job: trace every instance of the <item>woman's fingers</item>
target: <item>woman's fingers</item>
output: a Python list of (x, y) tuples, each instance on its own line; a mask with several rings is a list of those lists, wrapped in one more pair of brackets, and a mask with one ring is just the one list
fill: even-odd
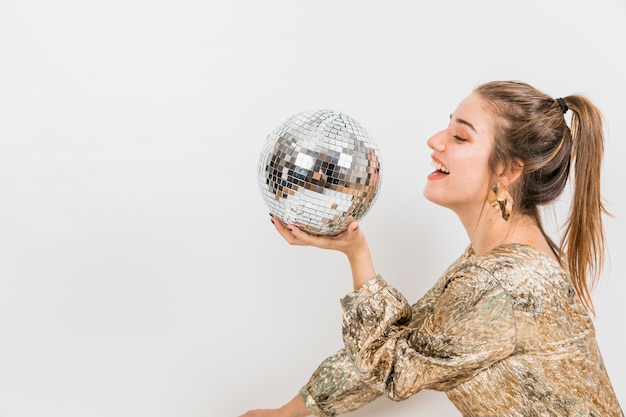
[(270, 213), (272, 223), (274, 224), (275, 228), (278, 232), (288, 243), (293, 244), (295, 243), (295, 239), (289, 227), (293, 228), (293, 226), (288, 226), (283, 223), (280, 219)]
[(286, 224), (276, 217), (271, 214), (272, 218), (272, 222), (278, 232), (290, 245), (307, 246), (312, 246), (324, 249), (338, 250), (344, 252), (350, 251), (353, 246), (363, 237), (360, 234), (358, 221), (354, 220), (348, 225), (347, 229), (340, 233), (335, 235), (317, 235), (311, 234), (303, 230), (294, 224)]
[(326, 236), (319, 236), (313, 235), (304, 231), (294, 224), (290, 224), (288, 225), (284, 223), (278, 218), (270, 213), (271, 220), (279, 234), (291, 245), (329, 247), (327, 242), (330, 238)]

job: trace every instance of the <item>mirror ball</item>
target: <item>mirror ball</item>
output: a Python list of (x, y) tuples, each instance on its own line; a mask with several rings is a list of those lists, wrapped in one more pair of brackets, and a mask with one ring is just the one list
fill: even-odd
[(271, 213), (287, 224), (296, 223), (302, 230), (315, 235), (335, 235), (344, 231), (352, 220), (359, 220), (370, 210), (379, 192), (382, 178), (382, 168), (379, 148), (371, 136), (361, 124), (346, 114), (332, 110), (316, 109), (295, 114), (282, 123), (269, 134), (262, 149), (258, 164), (258, 177), (261, 194)]

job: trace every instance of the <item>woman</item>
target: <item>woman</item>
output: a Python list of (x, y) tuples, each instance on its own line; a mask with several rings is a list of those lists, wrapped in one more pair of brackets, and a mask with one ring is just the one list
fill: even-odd
[[(333, 416), (355, 410), (382, 395), (401, 401), (423, 389), (443, 390), (463, 416), (623, 416), (597, 346), (592, 320), (593, 308), (590, 292), (601, 273), (604, 251), (602, 216), (605, 212), (600, 193), (600, 170), (603, 152), (603, 132), (601, 114), (591, 102), (578, 94), (555, 100), (524, 83), (507, 81), (482, 84), (452, 113), (449, 126), (429, 139), (434, 168), (423, 191), (426, 198), (457, 213), (471, 241), (467, 249), (444, 273), (432, 289), (412, 306), (376, 273), (365, 236), (356, 221), (346, 231), (335, 237), (314, 236), (272, 218), (277, 231), (292, 245), (308, 245), (344, 252), (351, 266), (354, 290), (342, 299), (344, 348), (325, 360), (295, 398), (277, 410), (251, 410), (244, 416)], [(554, 243), (543, 229), (538, 207), (553, 202), (564, 189), (572, 166), (574, 183), (571, 209), (561, 242)], [(564, 114), (571, 110), (571, 128), (567, 126)]]

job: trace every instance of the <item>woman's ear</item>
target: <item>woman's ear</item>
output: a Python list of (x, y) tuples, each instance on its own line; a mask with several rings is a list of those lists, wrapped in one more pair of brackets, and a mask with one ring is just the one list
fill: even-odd
[(503, 163), (499, 165), (496, 171), (496, 176), (499, 182), (503, 184), (506, 187), (508, 187), (516, 181), (521, 175), (523, 171), (524, 165), (521, 160), (518, 159), (513, 161), (506, 168)]

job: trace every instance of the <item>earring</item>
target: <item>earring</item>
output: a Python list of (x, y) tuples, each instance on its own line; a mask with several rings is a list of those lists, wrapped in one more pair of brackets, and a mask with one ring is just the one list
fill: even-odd
[(490, 190), (487, 200), (490, 205), (499, 211), (500, 216), (506, 221), (509, 219), (512, 209), (514, 202), (511, 196), (508, 192), (506, 188), (500, 182), (494, 184)]

